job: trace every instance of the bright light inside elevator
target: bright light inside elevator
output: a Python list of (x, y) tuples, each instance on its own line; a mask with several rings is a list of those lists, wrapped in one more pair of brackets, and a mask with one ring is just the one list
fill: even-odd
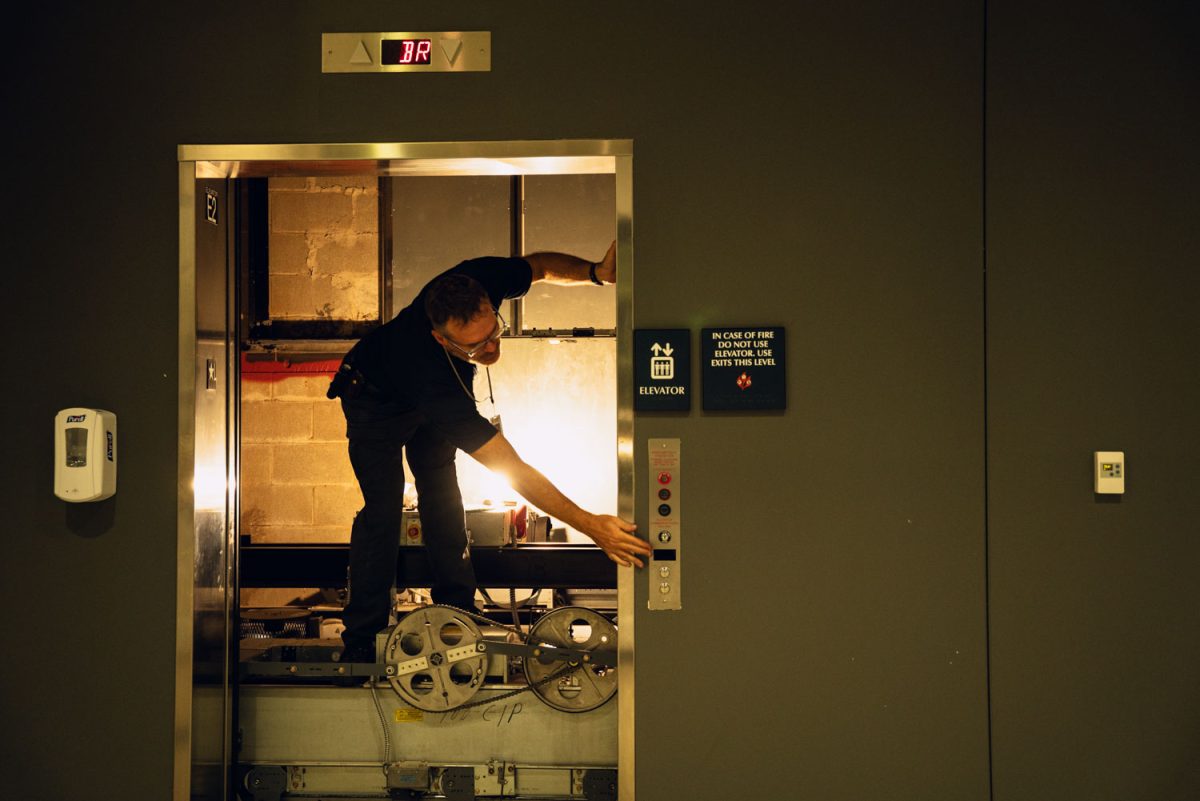
[[(616, 406), (616, 346), (613, 338), (583, 338), (561, 341), (557, 346), (539, 338), (506, 341), (501, 361), (491, 370), (497, 410), (502, 417), (505, 435), (527, 462), (542, 472), (568, 496), (585, 509), (616, 509), (617, 499)], [(457, 464), (465, 503), (503, 502), (519, 498), (503, 479), (461, 454)], [(585, 536), (568, 528), (568, 540), (586, 542)], [(487, 382), (481, 374), (476, 386)]]

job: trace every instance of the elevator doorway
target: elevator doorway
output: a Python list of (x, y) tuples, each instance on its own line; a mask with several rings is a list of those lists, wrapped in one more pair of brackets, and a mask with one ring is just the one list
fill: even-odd
[[(330, 176), (353, 176), (380, 183), (441, 178), (505, 180), (507, 186), (520, 187), (520, 179), (573, 181), (572, 176), (610, 176), (618, 271), (610, 333), (614, 352), (612, 434), (614, 512), (627, 519), (633, 519), (631, 370), (632, 270), (632, 151), (626, 141), (551, 142), (189, 146), (180, 147), (180, 445), (175, 798), (228, 798), (239, 792), (238, 753), (244, 732), (239, 730), (239, 639), (244, 627), (238, 596), (253, 548), (244, 530), (248, 457), (243, 421), (247, 364), (254, 362), (245, 343), (250, 326), (278, 323), (273, 314), (246, 315), (255, 288), (243, 272), (253, 259), (254, 239), (237, 235), (257, 212), (247, 193), (266, 179), (287, 187), (302, 179), (306, 186)], [(617, 574), (616, 603), (620, 689), (615, 698), (618, 750), (616, 769), (622, 798), (633, 798), (633, 588), (630, 570)], [(526, 333), (521, 361), (538, 364), (556, 335), (595, 345), (595, 332), (565, 330), (549, 311), (559, 305), (551, 301), (538, 310), (514, 309), (518, 332)], [(379, 322), (389, 318), (405, 295), (395, 273), (385, 268), (378, 276)], [(332, 360), (338, 348), (319, 337), (292, 348), (306, 349), (309, 364), (324, 346)], [(392, 262), (391, 239), (380, 238), (380, 264)], [(257, 361), (304, 362), (284, 357)], [(519, 372), (504, 381), (523, 383)], [(354, 338), (352, 325), (341, 338)]]

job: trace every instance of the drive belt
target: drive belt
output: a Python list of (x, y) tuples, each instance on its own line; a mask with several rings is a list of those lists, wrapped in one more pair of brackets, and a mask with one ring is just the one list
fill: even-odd
[[(397, 693), (411, 706), (424, 711), (446, 712), (488, 705), (529, 692), (534, 692), (542, 700), (565, 711), (584, 711), (574, 709), (569, 705), (557, 705), (547, 693), (540, 690), (587, 666), (598, 668), (614, 668), (613, 655), (608, 651), (603, 660), (593, 663), (585, 650), (580, 658), (566, 662), (562, 668), (549, 670), (546, 675), (538, 676), (530, 675), (530, 667), (536, 667), (535, 674), (548, 667), (548, 662), (542, 661), (538, 646), (529, 644), (529, 635), (520, 628), (503, 624), (473, 610), (440, 603), (424, 609), (441, 609), (445, 612), (504, 632), (517, 639), (521, 646), (483, 639), (476, 640), (474, 650), (480, 657), (495, 654), (521, 655), (526, 669), (527, 685), (483, 699), (475, 700), (464, 699), (441, 710), (432, 710), (417, 704), (397, 687)], [(573, 619), (576, 615), (585, 614), (597, 624), (604, 619), (592, 610), (575, 607), (552, 610), (530, 628), (530, 635), (545, 621), (553, 619), (555, 614), (566, 613)], [(546, 652), (562, 649), (580, 654), (580, 649), (572, 648), (575, 643), (549, 644)], [(613, 675), (611, 692), (616, 692), (616, 679)], [(536, 657), (540, 662), (530, 662), (528, 657)], [(568, 639), (560, 631), (558, 639)], [(601, 643), (608, 643), (609, 638), (604, 636)], [(610, 624), (604, 620), (605, 625), (614, 633)], [(420, 609), (408, 614), (421, 614)], [(406, 616), (396, 628), (403, 626)], [(568, 658), (559, 653), (558, 659)]]
[[(532, 682), (523, 687), (492, 696), (486, 699), (466, 702), (455, 707), (451, 711), (466, 709), (489, 705), (533, 690), (537, 687), (545, 685), (569, 675), (582, 667), (582, 663), (578, 662), (574, 664), (567, 664), (560, 670), (536, 682)], [(518, 628), (500, 623), (477, 612), (445, 604), (439, 604), (479, 623), (483, 623), (490, 627), (500, 629), (519, 638), (522, 643), (528, 643), (527, 634)]]

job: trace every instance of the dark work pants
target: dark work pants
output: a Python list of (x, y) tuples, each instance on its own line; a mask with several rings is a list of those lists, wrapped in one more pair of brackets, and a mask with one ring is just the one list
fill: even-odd
[(406, 442), (403, 438), (355, 437), (352, 428), (349, 446), (350, 459), (364, 498), (364, 506), (353, 522), (350, 550), (350, 600), (342, 618), (346, 628), (342, 636), (347, 649), (373, 646), (376, 633), (387, 625), (392, 599), (390, 589), (395, 580), (402, 521), (404, 478), (402, 454), (406, 447), (415, 482), (425, 550), (433, 576), (432, 597), (434, 602), (468, 608), (474, 607), (475, 577), (468, 550), (464, 511), (455, 468), (456, 448), (428, 427), (416, 428)]

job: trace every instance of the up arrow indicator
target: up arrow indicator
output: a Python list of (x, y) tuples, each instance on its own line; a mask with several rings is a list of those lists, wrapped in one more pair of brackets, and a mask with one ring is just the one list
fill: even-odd
[(371, 64), (372, 60), (364, 42), (360, 40), (356, 49), (350, 60), (350, 64)]

